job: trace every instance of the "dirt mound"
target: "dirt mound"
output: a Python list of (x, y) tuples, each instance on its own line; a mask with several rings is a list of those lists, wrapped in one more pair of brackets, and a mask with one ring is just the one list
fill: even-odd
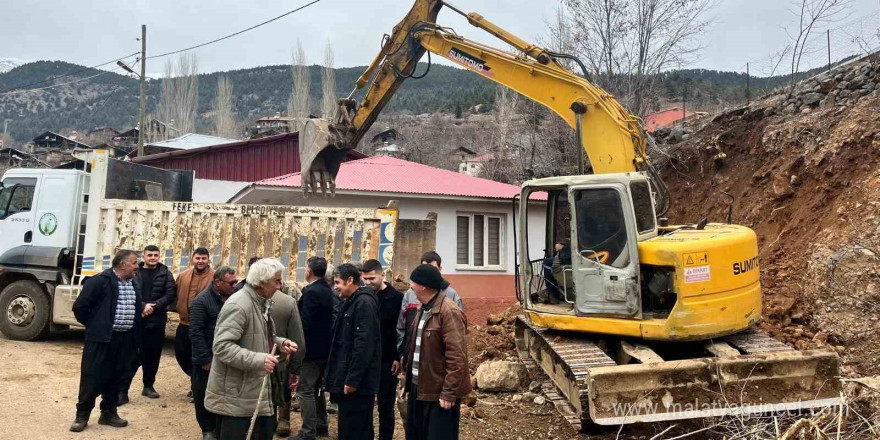
[(880, 57), (872, 56), (801, 83), (792, 94), (782, 93), (768, 96), (746, 107), (724, 112), (683, 142), (667, 148), (663, 172), (674, 198), (669, 217), (672, 223), (696, 222), (705, 217), (712, 221), (723, 222), (732, 196), (735, 223), (749, 226), (757, 232), (765, 298), (763, 328), (772, 335), (800, 349), (832, 346), (844, 356), (844, 375), (880, 374), (880, 349), (874, 342), (880, 329), (880, 137), (880, 93)]
[(517, 304), (508, 308), (502, 313), (495, 315), (490, 315), (487, 319), (486, 325), (473, 325), (469, 326), (468, 343), (469, 366), (472, 374), (482, 362), (493, 360), (513, 360), (517, 359), (514, 330), (514, 322), (517, 316), (522, 313), (521, 305)]

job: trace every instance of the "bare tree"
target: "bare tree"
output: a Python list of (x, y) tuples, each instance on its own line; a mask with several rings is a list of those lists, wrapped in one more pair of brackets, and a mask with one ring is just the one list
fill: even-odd
[(306, 55), (302, 43), (298, 39), (296, 48), (292, 52), (293, 91), (288, 104), (288, 116), (294, 118), (291, 128), (292, 131), (300, 131), (309, 117), (310, 97), (310, 76), (308, 67), (306, 64)]
[(165, 75), (162, 81), (162, 97), (158, 111), (160, 120), (176, 128), (178, 132), (183, 134), (195, 132), (195, 124), (198, 102), (198, 64), (196, 56), (192, 54), (182, 53), (175, 64), (169, 60), (165, 67)]
[(807, 41), (811, 33), (816, 26), (839, 20), (851, 4), (851, 0), (800, 0), (796, 2), (798, 21), (797, 27), (793, 32), (789, 32), (794, 41), (791, 56), (791, 90), (793, 91), (796, 82), (795, 77), (799, 70), (800, 62), (805, 50)]
[(218, 89), (214, 112), (214, 135), (227, 138), (237, 138), (238, 136), (235, 117), (233, 107), (233, 87), (232, 80), (225, 75), (221, 74), (218, 80)]
[(652, 98), (656, 95), (655, 82), (658, 74), (672, 66), (689, 64), (702, 46), (699, 37), (708, 25), (707, 12), (712, 4), (712, 0), (565, 0), (564, 8), (568, 26), (575, 35), (575, 52), (586, 61), (597, 83), (613, 93), (627, 105), (634, 114), (645, 115)]
[(331, 118), (335, 116), (337, 107), (335, 92), (336, 85), (335, 81), (334, 60), (333, 48), (328, 40), (325, 51), (324, 64), (322, 71), (322, 99), (321, 112), (323, 118)]

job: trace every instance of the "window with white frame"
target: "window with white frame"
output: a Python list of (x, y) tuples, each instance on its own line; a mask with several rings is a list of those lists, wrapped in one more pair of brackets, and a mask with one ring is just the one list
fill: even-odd
[(458, 268), (487, 269), (504, 270), (503, 264), (504, 238), (504, 214), (457, 213), (456, 241), (457, 255), (456, 263)]

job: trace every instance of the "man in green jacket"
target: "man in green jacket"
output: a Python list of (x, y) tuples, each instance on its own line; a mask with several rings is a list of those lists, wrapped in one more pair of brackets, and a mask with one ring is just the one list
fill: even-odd
[(213, 356), (205, 399), (205, 408), (218, 416), (218, 439), (223, 440), (245, 440), (252, 416), (258, 414), (251, 439), (272, 439), (275, 432), (275, 422), (272, 394), (268, 387), (261, 393), (265, 376), (272, 373), (278, 365), (280, 358), (271, 354), (274, 347), (286, 358), (297, 351), (297, 345), (289, 339), (276, 336), (275, 326), (271, 316), (272, 297), (280, 289), (283, 266), (278, 260), (266, 258), (255, 262), (249, 269), (244, 287), (233, 295), (224, 303), (217, 321), (213, 346)]

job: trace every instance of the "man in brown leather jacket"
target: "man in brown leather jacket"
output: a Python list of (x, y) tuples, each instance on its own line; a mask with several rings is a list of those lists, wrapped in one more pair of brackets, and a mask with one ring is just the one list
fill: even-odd
[(466, 317), (459, 307), (444, 295), (439, 294), (444, 281), (440, 273), (434, 266), (423, 264), (414, 269), (410, 277), (412, 282), (411, 287), (422, 305), (410, 329), (409, 345), (404, 362), (405, 381), (401, 396), (405, 400), (408, 395), (406, 431), (408, 440), (451, 440), (458, 439), (461, 399), (472, 391), (466, 346)]

